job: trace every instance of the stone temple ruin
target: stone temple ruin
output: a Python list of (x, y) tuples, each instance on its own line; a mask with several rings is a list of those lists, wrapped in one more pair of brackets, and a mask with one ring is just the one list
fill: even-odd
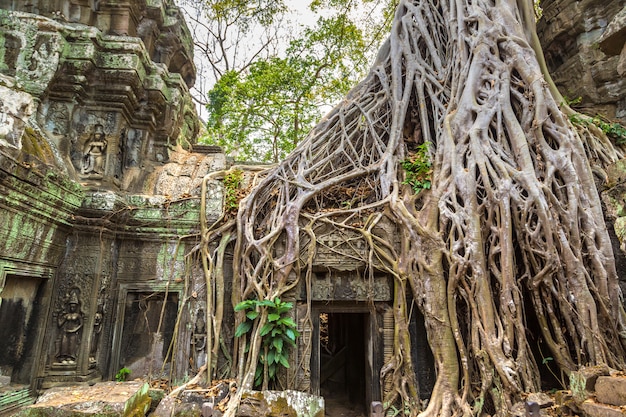
[[(191, 36), (173, 0), (0, 0), (0, 390), (19, 390), (25, 403), (39, 390), (56, 386), (111, 380), (122, 367), (129, 368), (132, 377), (148, 376), (182, 381), (202, 366), (207, 347), (204, 322), (205, 278), (199, 266), (186, 272), (185, 255), (199, 243), (199, 222), (202, 184), (206, 175), (230, 166), (219, 148), (195, 144), (199, 123), (188, 91), (195, 81)], [(292, 388), (320, 395), (342, 390), (352, 401), (367, 404), (379, 399), (386, 382), (379, 379), (380, 369), (393, 344), (392, 280), (386, 275), (364, 276), (364, 265), (322, 249), (317, 254), (311, 286), (312, 326), (304, 326), (307, 303), (304, 286), (291, 292), (301, 336), (289, 373)], [(422, 396), (428, 397), (434, 381), (434, 369), (419, 312), (416, 308), (409, 328)], [(222, 185), (218, 179), (207, 179), (207, 222), (217, 221), (222, 213)], [(330, 234), (321, 240), (324, 249), (347, 243)], [(233, 328), (223, 330), (226, 343), (232, 340)], [(0, 414), (17, 403), (4, 404), (0, 396)], [(357, 238), (351, 250), (360, 251)]]
[[(185, 276), (185, 256), (199, 241), (200, 190), (204, 175), (227, 168), (227, 162), (219, 148), (194, 144), (199, 125), (188, 92), (195, 79), (190, 35), (173, 1), (48, 1), (20, 2), (0, 0), (0, 115), (0, 297), (0, 377), (4, 387), (17, 387), (29, 393), (55, 386), (111, 380), (123, 366), (129, 369), (132, 377), (182, 379), (194, 374), (204, 361), (206, 346), (204, 315), (205, 281), (200, 267)], [(300, 323), (301, 343), (290, 359), (293, 363), (292, 388), (319, 395), (340, 390), (362, 405), (380, 399), (379, 371), (392, 343), (391, 278), (381, 275), (370, 281), (363, 276), (364, 265), (337, 257), (332, 251), (319, 251), (312, 291), (313, 324), (303, 327), (306, 305), (305, 288), (294, 288), (295, 320)], [(418, 315), (411, 330), (422, 348), (416, 349), (425, 389), (433, 380), (433, 369)], [(216, 221), (221, 215), (222, 186), (218, 180), (208, 180), (207, 221)], [(325, 247), (341, 244), (328, 234)], [(224, 340), (229, 344), (234, 330), (226, 328)]]
[[(205, 174), (225, 167), (225, 159), (218, 149), (192, 145), (199, 126), (188, 88), (195, 82), (191, 37), (178, 9), (171, 1), (1, 1), (0, 6), (0, 289), (0, 384), (35, 390), (63, 384), (112, 379), (121, 367), (128, 367), (134, 376), (165, 374), (180, 378), (189, 373), (190, 338), (194, 328), (181, 324), (173, 350), (175, 367), (160, 369), (170, 346), (179, 309), (185, 309), (187, 323), (197, 315), (196, 301), (184, 299), (184, 283), (180, 278), (184, 256), (198, 232), (199, 188)], [(221, 192), (216, 183), (209, 186), (209, 216), (215, 220), (221, 211)]]

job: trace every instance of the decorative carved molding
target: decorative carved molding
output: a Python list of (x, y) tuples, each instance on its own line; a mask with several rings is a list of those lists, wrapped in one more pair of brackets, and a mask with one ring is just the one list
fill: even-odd
[(53, 277), (55, 269), (47, 266), (29, 264), (18, 262), (12, 262), (4, 259), (0, 261), (0, 294), (5, 285), (7, 275), (11, 275), (31, 277), (46, 279), (49, 279)]

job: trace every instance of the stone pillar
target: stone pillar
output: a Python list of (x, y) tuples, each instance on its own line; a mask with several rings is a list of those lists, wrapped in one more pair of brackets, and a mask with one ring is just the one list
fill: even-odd
[(121, 10), (111, 14), (111, 18), (110, 29), (110, 33), (116, 35), (122, 35), (126, 36), (129, 35), (130, 17), (130, 11), (126, 9), (127, 10)]

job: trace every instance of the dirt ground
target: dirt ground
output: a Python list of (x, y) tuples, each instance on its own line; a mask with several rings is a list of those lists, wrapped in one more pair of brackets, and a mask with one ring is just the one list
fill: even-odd
[(328, 398), (325, 398), (325, 417), (367, 417), (364, 411), (358, 407), (351, 404), (346, 398), (340, 397), (332, 397)]

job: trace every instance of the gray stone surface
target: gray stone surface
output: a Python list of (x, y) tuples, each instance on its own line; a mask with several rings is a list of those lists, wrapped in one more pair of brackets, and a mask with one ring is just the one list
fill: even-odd
[(255, 417), (273, 415), (285, 417), (324, 417), (324, 398), (298, 391), (287, 390), (285, 391), (249, 391), (243, 393), (241, 402), (237, 414), (238, 417)]
[(166, 397), (161, 401), (156, 409), (151, 415), (151, 417), (198, 417), (202, 415), (202, 410), (210, 408), (213, 412), (213, 417), (222, 413), (216, 407), (229, 393), (230, 386), (228, 382), (221, 382), (207, 390), (201, 389), (188, 390), (184, 391), (176, 398), (170, 397)]
[(624, 4), (622, 0), (545, 0), (540, 3), (544, 11), (537, 27), (549, 70), (561, 93), (568, 99), (582, 98), (581, 110), (593, 115), (599, 114), (626, 122), (626, 79), (623, 75), (624, 67), (620, 62), (626, 36), (624, 36)]
[(585, 417), (621, 417), (626, 416), (626, 411), (623, 410), (617, 407), (609, 406), (610, 405), (596, 403), (590, 400), (586, 400), (582, 405), (583, 413)]
[(25, 408), (18, 413), (18, 417), (45, 416), (64, 417), (93, 416), (105, 417), (112, 416), (143, 416), (149, 409), (151, 400), (148, 394), (149, 386), (144, 382), (127, 382), (123, 383), (111, 382), (103, 382), (90, 387), (82, 386), (59, 387), (48, 390), (32, 405)]
[(596, 400), (601, 403), (617, 406), (626, 406), (626, 377), (622, 376), (602, 376), (597, 379), (595, 387)]
[(600, 376), (608, 376), (610, 372), (609, 366), (603, 365), (605, 366), (582, 367), (578, 370), (571, 373), (569, 378), (570, 380), (570, 389), (573, 396), (580, 402), (581, 402), (588, 398), (589, 393), (595, 391), (596, 382)]

